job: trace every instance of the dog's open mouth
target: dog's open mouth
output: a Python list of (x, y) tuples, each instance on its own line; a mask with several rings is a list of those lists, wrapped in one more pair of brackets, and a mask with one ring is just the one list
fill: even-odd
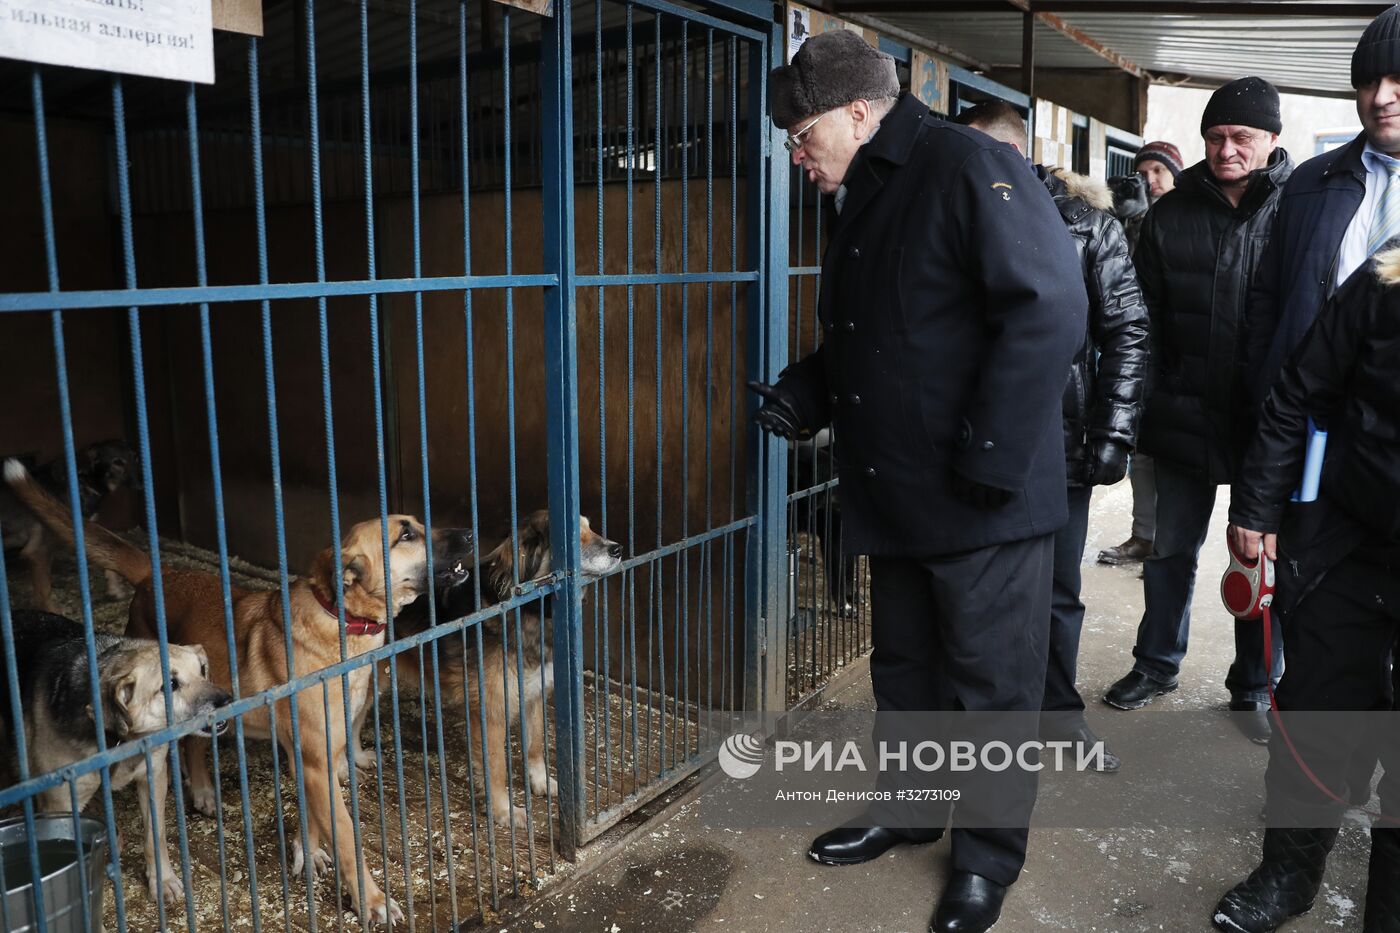
[(443, 594), (464, 584), (471, 579), (471, 567), (464, 558), (457, 560), (445, 569), (434, 573), (438, 580), (437, 590)]
[(227, 730), (228, 724), (228, 720), (220, 720), (202, 727), (193, 734), (206, 738), (213, 738), (221, 735)]

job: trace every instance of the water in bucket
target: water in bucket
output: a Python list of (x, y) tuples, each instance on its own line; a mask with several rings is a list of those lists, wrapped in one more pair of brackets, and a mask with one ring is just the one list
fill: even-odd
[[(105, 831), (97, 820), (79, 818), (76, 827), (71, 815), (39, 815), (35, 816), (35, 834), (42, 885), (42, 897), (46, 929), (52, 933), (85, 933), (102, 930), (104, 868), (107, 856)], [(33, 872), (24, 818), (0, 821), (0, 864), (3, 868), (4, 890), (0, 895), (0, 925), (5, 933), (27, 933), (38, 930), (38, 919), (33, 889)], [(85, 886), (88, 908), (85, 915), (83, 903)]]

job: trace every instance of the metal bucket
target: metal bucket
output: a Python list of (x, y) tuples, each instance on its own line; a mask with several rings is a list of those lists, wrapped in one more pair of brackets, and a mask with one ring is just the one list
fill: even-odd
[[(95, 933), (102, 929), (104, 876), (107, 859), (107, 836), (101, 822), (81, 817), (75, 822), (71, 814), (35, 815), (35, 839), (38, 850), (45, 929), (49, 933)], [(33, 891), (33, 875), (28, 837), (23, 817), (0, 821), (0, 856), (3, 860), (4, 890), (0, 898), (0, 932), (5, 933), (29, 933), (40, 929)]]

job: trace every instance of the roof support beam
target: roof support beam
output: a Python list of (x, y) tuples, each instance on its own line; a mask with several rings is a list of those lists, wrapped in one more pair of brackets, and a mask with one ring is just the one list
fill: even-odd
[(1023, 16), (1022, 71), (1021, 77), (1022, 89), (1031, 100), (1031, 106), (1033, 111), (1035, 94), (1035, 54), (1034, 33), (1035, 15), (1027, 11)]
[(1139, 78), (1151, 78), (1147, 72), (1133, 61), (1109, 48), (1082, 31), (1068, 24), (1060, 17), (1051, 13), (1038, 11), (1038, 4), (1033, 0), (1009, 0), (1010, 4), (1032, 15), (1044, 25), (1060, 33), (1116, 67)]
[(1058, 32), (1120, 69), (1140, 78), (1151, 78), (1148, 72), (1129, 59), (1111, 50), (1082, 31), (1068, 24), (1056, 14), (1038, 11), (1040, 6), (1029, 0), (959, 0), (949, 3), (933, 2), (929, 0), (836, 0), (835, 11), (839, 14), (866, 14), (875, 16), (890, 13), (985, 12), (1009, 12), (1008, 7), (1034, 16), (1041, 24)]

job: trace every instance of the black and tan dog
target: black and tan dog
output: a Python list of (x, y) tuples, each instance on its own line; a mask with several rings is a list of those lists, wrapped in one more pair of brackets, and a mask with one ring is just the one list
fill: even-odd
[[(28, 564), (36, 609), (53, 612), (51, 572), (51, 539), (38, 519), (8, 487), (0, 486), (0, 527), (3, 531), (3, 547), (6, 554), (16, 553)], [(139, 473), (136, 455), (126, 444), (115, 440), (90, 445), (78, 450), (75, 457), (81, 510), (85, 521), (93, 519), (108, 496), (123, 485), (139, 488)], [(49, 493), (64, 502), (68, 501), (68, 482), (65, 461), (60, 459), (34, 470), (34, 477)], [(106, 575), (107, 595), (115, 599), (122, 595), (117, 575), (109, 570)]]
[[(465, 629), (466, 649), (461, 635), (439, 638), (439, 701), (446, 710), (461, 710), (465, 703), (474, 726), (484, 721), (492, 815), (498, 826), (525, 825), (524, 808), (512, 806), (507, 779), (508, 723), (518, 723), (523, 696), (525, 711), (528, 775), (532, 792), (539, 794), (558, 792), (554, 781), (548, 774), (542, 734), (544, 705), (553, 688), (553, 642), (549, 616), (541, 618), (535, 602), (522, 609), (519, 630), (511, 613), (489, 617), (479, 623), (481, 649), (478, 653), (476, 631)], [(539, 510), (527, 518), (512, 539), (508, 537), (480, 562), (482, 606), (490, 606), (511, 598), (517, 581), (524, 583), (547, 576), (552, 570), (548, 512)], [(580, 517), (581, 558), (584, 575), (597, 576), (611, 572), (621, 563), (621, 546), (593, 532), (586, 517)], [(476, 611), (474, 586), (465, 583), (438, 594), (437, 619), (439, 623), (469, 615)], [(418, 652), (408, 651), (396, 656), (400, 689), (415, 690), (427, 697), (435, 691), (431, 669), (420, 681)], [(426, 604), (420, 602), (395, 618), (396, 636), (408, 637), (430, 627)], [(472, 745), (473, 756), (480, 754), (479, 742)], [(525, 670), (521, 679), (517, 663)]]
[[(380, 519), (355, 524), (343, 538), (339, 567), (329, 547), (317, 555), (307, 573), (291, 583), (289, 630), (293, 644), (294, 669), (288, 671), (280, 592), (232, 589), (233, 624), (241, 691), (246, 695), (269, 689), (340, 662), (340, 632), (334, 585), (338, 575), (343, 587), (347, 657), (372, 650), (384, 644), (388, 603), (406, 605), (430, 589), (424, 528), (412, 515), (388, 515), (389, 566), (385, 566)], [(310, 838), (295, 842), (293, 873), (300, 873), (308, 851), (318, 874), (332, 864), (324, 846), (335, 838), (339, 874), (363, 922), (395, 923), (404, 920), (400, 907), (381, 890), (355, 850), (352, 822), (338, 781), (346, 755), (372, 702), (371, 670), (366, 665), (348, 675), (353, 732), (346, 732), (341, 677), (326, 681), (327, 700), (319, 684), (296, 694)], [(205, 647), (214, 682), (230, 684), (221, 582), (217, 575), (199, 571), (164, 569), (162, 579), (169, 640)], [(84, 538), (90, 560), (119, 573), (137, 588), (129, 613), (128, 635), (151, 635), (156, 629), (156, 603), (149, 555), (90, 521)], [(18, 463), (8, 461), (4, 477), (20, 497), (63, 541), (73, 540), (70, 512), (30, 479)], [(202, 740), (191, 740), (188, 758), (192, 797), (197, 809), (213, 812), (213, 782)], [(273, 739), (271, 716), (261, 706), (242, 717), (247, 736)], [(291, 759), (295, 750), (287, 700), (277, 702), (276, 738)], [(365, 890), (359, 891), (359, 867), (364, 867)]]
[[(29, 771), (34, 775), (53, 772), (99, 752), (84, 628), (67, 618), (45, 612), (20, 610), (13, 614), (14, 656), (21, 706), (19, 715), (11, 708), (8, 690), (0, 691), (0, 718), (7, 736), (2, 743), (16, 749), (15, 729), (23, 727)], [(208, 681), (209, 661), (203, 648), (170, 644), (168, 651), (172, 716), (167, 720), (159, 645), (154, 641), (99, 632), (94, 634), (102, 717), (107, 747), (142, 738), (179, 722), (204, 716), (229, 702), (229, 693)], [(145, 862), (150, 895), (174, 903), (185, 896), (180, 873), (171, 866), (166, 838), (165, 803), (169, 784), (166, 754), (151, 754), (149, 775), (142, 755), (126, 758), (109, 770), (113, 791), (134, 782), (145, 827)], [(44, 810), (64, 812), (72, 805), (66, 782), (44, 792), (38, 801)], [(100, 786), (100, 773), (92, 772), (75, 779), (77, 806), (81, 810)], [(6, 671), (4, 649), (0, 647), (0, 671)]]

